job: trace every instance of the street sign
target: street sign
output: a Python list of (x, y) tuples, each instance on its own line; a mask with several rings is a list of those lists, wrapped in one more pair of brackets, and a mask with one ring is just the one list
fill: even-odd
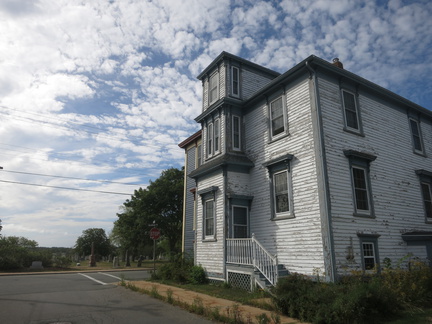
[(150, 231), (150, 238), (154, 240), (156, 240), (160, 238), (160, 230), (157, 228), (152, 228)]

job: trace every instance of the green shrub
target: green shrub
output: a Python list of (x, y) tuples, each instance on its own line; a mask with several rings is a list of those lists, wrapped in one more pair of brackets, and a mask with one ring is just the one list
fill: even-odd
[(189, 282), (190, 271), (193, 266), (193, 261), (188, 258), (184, 258), (182, 254), (176, 254), (178, 255), (173, 255), (168, 263), (164, 264), (158, 268), (156, 273), (151, 277), (154, 279), (168, 280), (172, 280), (181, 283), (185, 283)]
[(395, 269), (397, 270), (388, 269), (383, 272), (380, 277), (383, 286), (384, 286), (393, 292), (398, 300), (398, 302), (406, 308), (416, 307), (429, 306), (432, 301), (432, 271), (428, 264), (421, 262), (413, 262), (408, 270)]
[(379, 278), (366, 282), (355, 280), (341, 284), (314, 282), (306, 277), (298, 274), (293, 274), (279, 282), (275, 290), (275, 303), (280, 310), (285, 314), (292, 317), (298, 318), (303, 321), (314, 323), (377, 323), (398, 313), (399, 306), (395, 294), (381, 283)]
[(54, 265), (59, 268), (67, 268), (72, 264), (72, 260), (70, 258), (66, 257), (56, 257), (54, 260)]
[(189, 281), (193, 284), (203, 284), (207, 283), (207, 279), (205, 271), (203, 267), (201, 266), (195, 265), (193, 266), (192, 266), (190, 270)]

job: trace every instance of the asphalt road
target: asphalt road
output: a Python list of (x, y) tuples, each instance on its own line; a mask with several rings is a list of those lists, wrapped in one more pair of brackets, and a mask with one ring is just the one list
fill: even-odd
[(163, 302), (116, 285), (120, 278), (127, 280), (141, 280), (149, 277), (147, 271), (130, 271), (124, 272), (77, 273), (0, 276), (0, 323), (5, 324), (72, 324), (110, 324), (149, 323), (168, 324), (213, 323), (195, 315)]

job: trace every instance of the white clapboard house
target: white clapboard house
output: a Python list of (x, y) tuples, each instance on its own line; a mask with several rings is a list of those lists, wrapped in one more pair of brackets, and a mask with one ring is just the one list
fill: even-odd
[(196, 263), (204, 267), (210, 279), (227, 281), (237, 285), (251, 287), (255, 284), (275, 284), (280, 276), (295, 272), (313, 276), (320, 275), (330, 282), (356, 270), (377, 271), (386, 259), (396, 265), (400, 260), (416, 258), (430, 263), (432, 259), (432, 112), (343, 68), (337, 58), (331, 63), (312, 55), (282, 74), (278, 73), (223, 51), (198, 77), (203, 86), (202, 113), (194, 120), (201, 124), (201, 130), (178, 145), (185, 149), (186, 167), (183, 249), (193, 255)]

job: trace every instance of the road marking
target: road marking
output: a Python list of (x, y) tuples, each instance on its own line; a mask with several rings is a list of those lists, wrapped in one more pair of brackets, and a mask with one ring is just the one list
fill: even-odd
[(108, 283), (105, 283), (101, 281), (95, 279), (87, 275), (80, 273), (78, 273), (78, 274), (83, 276), (100, 284), (104, 285), (108, 285)]
[(117, 280), (121, 281), (123, 280), (119, 277), (109, 274), (101, 272), (97, 272), (100, 274), (101, 274), (112, 277), (112, 278), (119, 279)]

